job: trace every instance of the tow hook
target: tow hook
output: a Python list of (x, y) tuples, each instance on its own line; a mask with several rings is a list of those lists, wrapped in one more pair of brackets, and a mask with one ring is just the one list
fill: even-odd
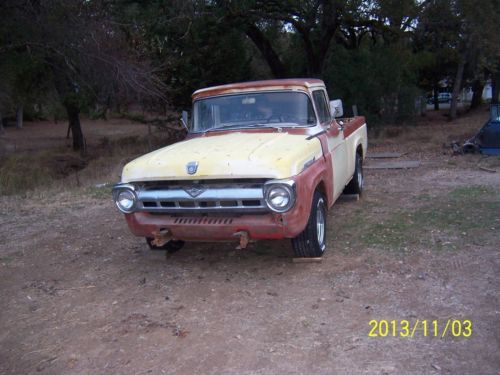
[(154, 239), (150, 242), (154, 245), (160, 247), (164, 246), (167, 243), (172, 239), (172, 235), (168, 229), (163, 229), (159, 231), (154, 233)]
[(239, 236), (239, 244), (236, 248), (237, 250), (241, 250), (246, 249), (247, 246), (249, 242), (249, 237), (248, 232), (244, 231), (241, 231), (234, 233), (233, 236)]

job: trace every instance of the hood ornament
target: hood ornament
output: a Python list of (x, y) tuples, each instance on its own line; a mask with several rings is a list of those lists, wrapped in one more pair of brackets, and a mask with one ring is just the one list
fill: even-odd
[(196, 161), (190, 161), (192, 162), (188, 162), (186, 166), (187, 173), (191, 175), (195, 174), (197, 171), (199, 163)]
[(198, 196), (206, 190), (206, 188), (202, 186), (199, 187), (195, 186), (189, 186), (191, 187), (186, 187), (182, 189), (187, 192), (192, 198), (194, 198)]

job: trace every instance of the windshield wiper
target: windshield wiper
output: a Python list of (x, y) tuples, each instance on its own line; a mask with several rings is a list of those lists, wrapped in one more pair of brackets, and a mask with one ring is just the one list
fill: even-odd
[(206, 130), (205, 131), (205, 132), (209, 131), (218, 130), (222, 130), (235, 128), (244, 127), (248, 127), (248, 125), (233, 124), (235, 125), (230, 125), (215, 127), (210, 128)]

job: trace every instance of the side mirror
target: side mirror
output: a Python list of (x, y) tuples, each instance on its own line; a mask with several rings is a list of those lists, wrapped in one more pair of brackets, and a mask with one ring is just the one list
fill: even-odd
[(332, 114), (335, 118), (344, 116), (343, 115), (343, 108), (342, 101), (341, 99), (338, 99), (330, 101), (330, 109)]
[(188, 124), (189, 120), (188, 113), (187, 111), (182, 111), (182, 113), (181, 122), (184, 127), (187, 131), (189, 131)]

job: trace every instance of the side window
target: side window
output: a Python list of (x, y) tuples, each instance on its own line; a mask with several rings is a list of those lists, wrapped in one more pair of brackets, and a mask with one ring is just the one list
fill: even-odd
[(331, 121), (331, 116), (329, 111), (329, 107), (327, 102), (325, 94), (323, 90), (315, 90), (317, 91), (313, 91), (313, 98), (318, 114), (320, 122), (321, 123), (323, 123)]

